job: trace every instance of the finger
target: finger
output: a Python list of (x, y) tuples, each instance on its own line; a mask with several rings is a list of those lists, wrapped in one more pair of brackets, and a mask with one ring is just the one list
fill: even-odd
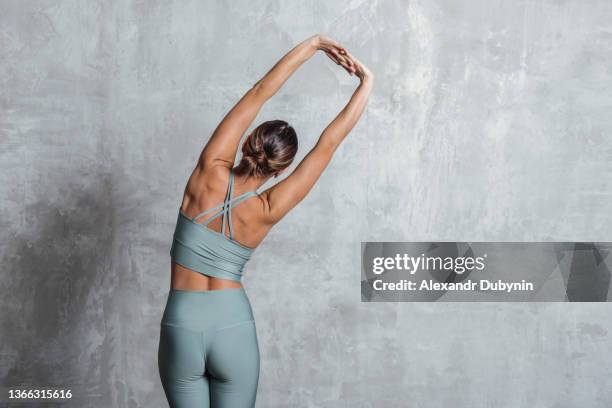
[(346, 65), (342, 64), (343, 69), (350, 75), (352, 76), (353, 75), (353, 71)]
[(330, 48), (329, 52), (333, 54), (338, 60), (342, 60), (344, 57), (341, 55), (340, 54), (336, 48), (332, 47), (333, 48)]
[(351, 65), (348, 60), (345, 56), (339, 54), (339, 51), (338, 51), (334, 49), (330, 49), (329, 51), (325, 51), (326, 55), (333, 61), (337, 64), (343, 67), (349, 74), (349, 75), (353, 75), (354, 71), (353, 67)]
[(358, 60), (352, 54), (347, 51), (345, 57), (349, 59), (356, 65), (358, 64)]
[(356, 70), (354, 71), (361, 70), (361, 62), (355, 57), (347, 51), (347, 58), (350, 59), (353, 64), (353, 68)]
[(345, 57), (344, 60), (348, 67), (352, 69), (354, 69), (355, 65), (353, 61), (350, 59)]
[(326, 54), (335, 64), (340, 65), (343, 63), (342, 59), (340, 58), (332, 52), (330, 51), (326, 51)]
[(330, 52), (328, 52), (326, 51), (325, 53), (329, 59), (331, 59), (334, 63), (339, 64), (340, 64), (340, 62), (337, 57)]
[(351, 67), (351, 65), (347, 58), (345, 56), (341, 55), (340, 55), (338, 51), (334, 49), (332, 49), (331, 52), (344, 67)]
[(349, 52), (345, 50), (345, 54), (341, 54), (342, 57), (346, 60), (349, 65), (349, 66), (354, 67), (356, 66), (356, 62), (355, 62), (354, 58)]
[(353, 59), (349, 57), (346, 57), (347, 60), (351, 68), (354, 70), (356, 69), (357, 65)]
[(342, 61), (342, 65), (351, 75), (354, 71), (354, 68), (350, 63), (348, 60), (344, 59)]
[(333, 52), (336, 57), (337, 58), (342, 61), (343, 61), (349, 65), (352, 65), (350, 58), (345, 54), (341, 54), (339, 49), (334, 49)]
[(354, 65), (354, 62), (350, 55), (346, 49), (343, 48), (339, 50), (340, 54), (347, 60), (350, 65)]
[(350, 73), (355, 73), (356, 71), (356, 69), (355, 65), (350, 62), (350, 60), (346, 60), (346, 68), (352, 72)]
[(346, 61), (345, 59), (341, 58), (337, 58), (331, 53), (327, 56), (338, 65), (342, 66), (350, 75), (352, 75), (354, 71), (351, 67)]
[(351, 75), (353, 74), (353, 71), (349, 65), (344, 59), (340, 59), (339, 63), (337, 64), (339, 65)]
[(339, 55), (345, 59), (345, 60), (349, 66), (353, 66), (354, 64), (352, 60), (348, 57), (348, 52), (342, 47), (341, 47), (337, 49), (338, 56)]

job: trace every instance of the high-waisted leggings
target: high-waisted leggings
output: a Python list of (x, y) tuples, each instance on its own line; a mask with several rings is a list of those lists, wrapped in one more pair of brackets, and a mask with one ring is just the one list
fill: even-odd
[(259, 351), (255, 325), (250, 303), (243, 288), (231, 288), (222, 290), (196, 291), (170, 290), (161, 324), (158, 358), (159, 373), (169, 405), (173, 408), (254, 408), (259, 376)]

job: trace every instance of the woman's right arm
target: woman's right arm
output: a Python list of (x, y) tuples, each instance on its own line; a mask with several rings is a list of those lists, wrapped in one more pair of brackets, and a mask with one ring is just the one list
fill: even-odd
[(314, 185), (330, 161), (335, 151), (357, 122), (362, 114), (369, 98), (373, 86), (374, 76), (364, 65), (351, 55), (347, 53), (355, 67), (355, 75), (360, 79), (360, 83), (347, 104), (325, 129), (316, 144), (289, 176), (263, 193), (267, 196), (268, 206), (268, 222), (276, 223), (305, 197)]

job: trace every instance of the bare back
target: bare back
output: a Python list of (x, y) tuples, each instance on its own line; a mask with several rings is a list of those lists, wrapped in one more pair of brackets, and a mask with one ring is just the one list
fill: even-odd
[[(222, 203), (227, 192), (228, 180), (230, 176), (230, 169), (224, 166), (215, 166), (204, 171), (200, 167), (196, 167), (187, 184), (180, 209), (182, 213), (191, 219), (206, 210)], [(268, 206), (267, 201), (268, 191), (261, 194), (251, 197), (241, 202), (239, 206), (231, 209), (233, 232), (233, 241), (248, 248), (256, 248), (263, 240), (274, 224), (270, 219), (266, 210)], [(237, 287), (241, 287), (240, 282), (234, 282), (204, 275), (173, 262), (171, 266), (172, 270), (172, 287), (176, 289), (193, 290), (210, 290)], [(218, 217), (207, 224), (208, 228), (218, 233), (222, 232), (222, 218)], [(237, 178), (232, 196), (238, 196), (248, 191)], [(213, 212), (198, 219), (198, 223), (204, 223), (213, 216)], [(227, 226), (227, 220), (223, 220), (226, 224), (226, 231), (225, 236), (229, 238), (229, 230)]]

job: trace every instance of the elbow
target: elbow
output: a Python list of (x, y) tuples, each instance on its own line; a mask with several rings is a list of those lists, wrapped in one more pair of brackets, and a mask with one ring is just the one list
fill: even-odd
[(258, 99), (268, 100), (272, 95), (269, 85), (268, 85), (264, 82), (266, 81), (260, 80), (251, 88), (250, 92)]
[(319, 143), (319, 144), (318, 148), (328, 156), (332, 156), (335, 152), (339, 145), (339, 142), (330, 138), (322, 138)]

